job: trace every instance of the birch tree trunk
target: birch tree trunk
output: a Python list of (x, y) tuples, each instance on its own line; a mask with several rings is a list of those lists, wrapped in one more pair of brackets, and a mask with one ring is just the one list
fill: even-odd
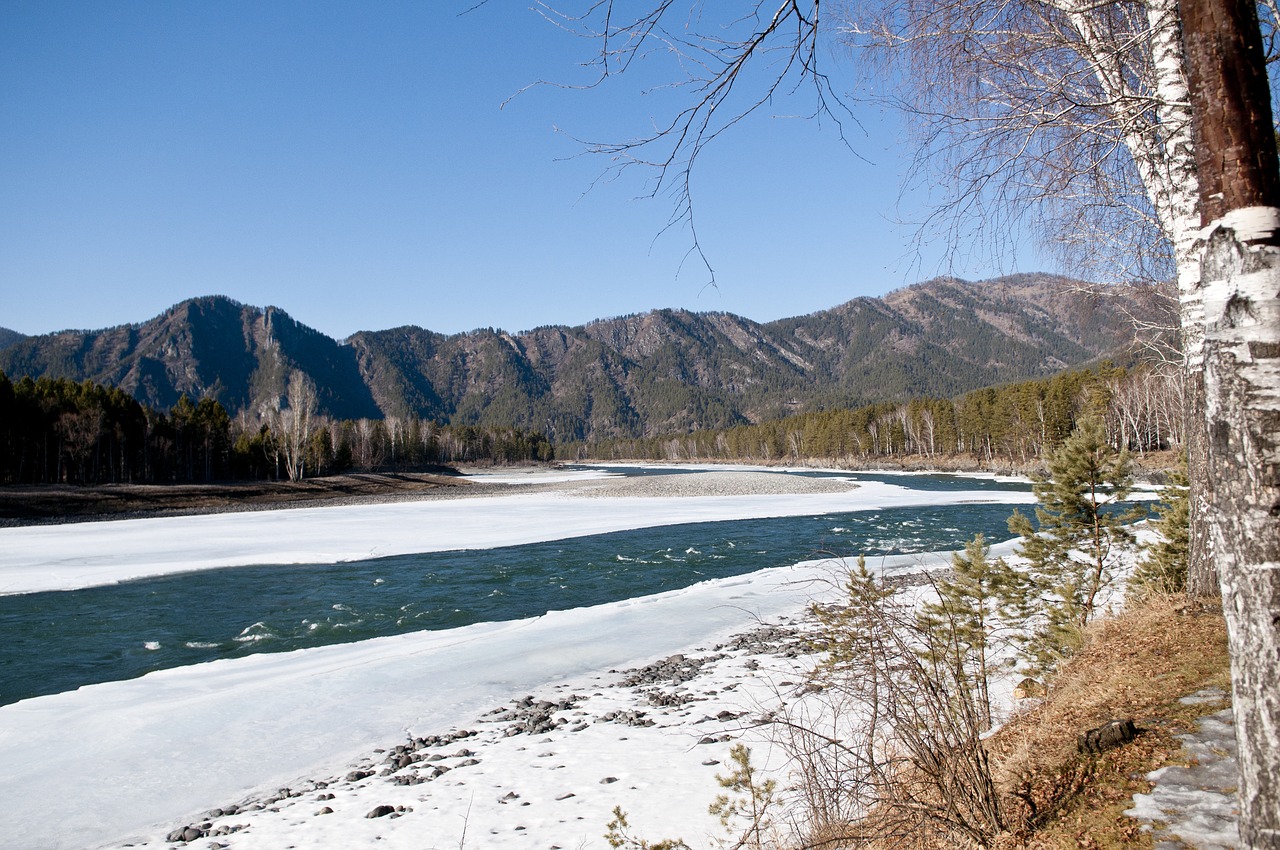
[(1280, 848), (1280, 251), (1269, 245), (1249, 245), (1238, 213), (1263, 214), (1272, 235), (1280, 229), (1280, 210), (1268, 207), (1240, 210), (1223, 218), (1207, 240), (1203, 266), (1206, 314), (1205, 378), (1209, 440), (1209, 490), (1213, 493), (1212, 546), (1217, 559), (1231, 651), (1235, 717), (1241, 772), (1241, 838), (1246, 847)]
[(1253, 0), (1180, 0), (1196, 130), (1203, 216), (1213, 223), (1206, 229), (1200, 278), (1205, 314), (1204, 356), (1209, 488), (1213, 501), (1209, 532), (1220, 575), (1232, 665), (1233, 700), (1240, 765), (1240, 832), (1243, 847), (1280, 849), (1280, 246), (1280, 175), (1261, 40)]
[(1173, 244), (1177, 284), (1181, 345), (1186, 392), (1183, 399), (1190, 488), (1188, 497), (1190, 525), (1187, 592), (1196, 597), (1217, 596), (1221, 588), (1211, 548), (1207, 432), (1204, 420), (1204, 312), (1200, 282), (1201, 271), (1198, 238), (1201, 222), (1200, 193), (1182, 29), (1177, 0), (1148, 0), (1147, 9), (1151, 24), (1152, 66), (1160, 123), (1167, 133), (1158, 168), (1161, 181), (1145, 181), (1163, 230)]
[(288, 408), (278, 411), (279, 439), (284, 455), (289, 481), (300, 481), (305, 475), (305, 459), (317, 404), (317, 392), (314, 382), (304, 373), (296, 369), (290, 373), (288, 385)]

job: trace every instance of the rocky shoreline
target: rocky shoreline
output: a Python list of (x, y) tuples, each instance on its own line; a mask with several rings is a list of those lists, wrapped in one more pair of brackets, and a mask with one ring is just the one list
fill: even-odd
[[(466, 805), (468, 846), (490, 846), (501, 837), (503, 846), (588, 847), (603, 834), (608, 814), (615, 805), (630, 811), (641, 808), (642, 772), (635, 769), (640, 754), (666, 750), (668, 781), (696, 780), (690, 791), (715, 792), (717, 769), (723, 770), (733, 743), (767, 744), (774, 715), (791, 699), (809, 694), (804, 675), (815, 662), (807, 637), (812, 622), (800, 617), (758, 626), (711, 647), (671, 655), (637, 667), (610, 671), (585, 682), (561, 683), (490, 709), (465, 728), (409, 733), (404, 740), (378, 748), (327, 776), (311, 777), (212, 808), (191, 821), (110, 847), (174, 847), (209, 839), (211, 848), (324, 847), (337, 830), (355, 844), (372, 829), (379, 847), (392, 846), (406, 830), (425, 846), (450, 846), (459, 824), (438, 816)], [(601, 757), (565, 764), (578, 748)], [(380, 828), (364, 825), (372, 820), (386, 825)]]
[(481, 494), (454, 470), (442, 469), (429, 472), (356, 474), (308, 479), (298, 482), (243, 482), (161, 485), (114, 484), (87, 486), (59, 485), (9, 485), (0, 487), (0, 527), (10, 527), (164, 517), (326, 506), (383, 503), (411, 499), (452, 497)]

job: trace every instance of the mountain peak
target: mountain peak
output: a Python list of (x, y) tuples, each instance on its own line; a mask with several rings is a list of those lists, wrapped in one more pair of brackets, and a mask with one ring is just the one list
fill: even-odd
[[(916, 395), (953, 396), (981, 386), (1036, 377), (1120, 351), (1134, 336), (1121, 310), (1102, 309), (1082, 285), (1050, 275), (1012, 275), (981, 283), (943, 276), (892, 292), (882, 298), (859, 297), (832, 309), (762, 324), (728, 313), (670, 308), (593, 321), (579, 327), (549, 326), (516, 334), (487, 329), (447, 336), (412, 325), (353, 334), (342, 344), (295, 320), (279, 306), (253, 307), (218, 294), (187, 299), (147, 322), (98, 331), (71, 331), (0, 342), (0, 368), (9, 374), (89, 379), (123, 388), (154, 407), (168, 408), (182, 395), (215, 397), (234, 412), (283, 394), (290, 371), (299, 369), (316, 381), (322, 412), (341, 418), (412, 416), (461, 424), (513, 425), (551, 433), (560, 440), (598, 436), (631, 436), (730, 425), (831, 406), (853, 406)], [(1157, 309), (1133, 299), (1129, 306), (1138, 313)]]

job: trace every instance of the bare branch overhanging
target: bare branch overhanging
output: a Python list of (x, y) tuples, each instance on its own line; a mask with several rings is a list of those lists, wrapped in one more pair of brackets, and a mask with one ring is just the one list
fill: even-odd
[(543, 16), (566, 31), (596, 41), (598, 48), (584, 65), (594, 77), (576, 88), (596, 88), (651, 58), (675, 59), (683, 77), (666, 82), (663, 87), (687, 91), (688, 101), (647, 133), (621, 141), (576, 139), (587, 153), (602, 155), (611, 161), (601, 179), (610, 179), (637, 167), (652, 172), (645, 196), (669, 193), (676, 203), (664, 231), (681, 226), (690, 228), (694, 251), (714, 281), (714, 270), (699, 241), (692, 200), (695, 166), (705, 147), (761, 109), (804, 86), (812, 86), (813, 107), (809, 117), (832, 119), (843, 142), (845, 123), (858, 123), (833, 86), (822, 63), (820, 37), (826, 32), (825, 15), (818, 0), (756, 0), (742, 16), (720, 22), (704, 23), (702, 2), (667, 0), (627, 4), (620, 0), (596, 0), (576, 15), (542, 2)]
[[(692, 249), (715, 278), (699, 240), (692, 199), (694, 169), (705, 146), (783, 94), (812, 85), (814, 116), (835, 118), (841, 135), (857, 95), (838, 93), (822, 59), (827, 42), (842, 40), (869, 83), (880, 83), (880, 93), (860, 99), (897, 108), (910, 118), (919, 152), (904, 184), (927, 195), (923, 217), (913, 216), (919, 245), (940, 241), (955, 251), (983, 252), (997, 261), (1017, 251), (1019, 229), (1027, 225), (1078, 274), (1097, 279), (1167, 282), (1187, 269), (1187, 247), (1198, 226), (1198, 206), (1176, 3), (1171, 0), (846, 0), (837, 8), (811, 0), (757, 0), (739, 17), (715, 19), (701, 0), (595, 0), (575, 15), (545, 4), (542, 13), (562, 29), (595, 41), (585, 88), (597, 87), (654, 57), (674, 58), (680, 71), (660, 87), (686, 94), (648, 133), (622, 141), (579, 139), (584, 151), (609, 157), (603, 180), (640, 166), (652, 174), (645, 195), (669, 193), (676, 201), (665, 229), (689, 227)], [(1280, 0), (1262, 0), (1272, 42)], [(1183, 324), (1197, 312), (1184, 281)]]

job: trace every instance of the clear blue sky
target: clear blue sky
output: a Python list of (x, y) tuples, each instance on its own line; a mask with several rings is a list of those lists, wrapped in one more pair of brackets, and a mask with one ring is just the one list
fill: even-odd
[[(694, 176), (694, 206), (702, 246), (716, 273), (716, 288), (697, 260), (684, 260), (692, 240), (687, 228), (661, 233), (674, 208), (671, 197), (646, 198), (642, 174), (598, 183), (609, 162), (582, 153), (574, 137), (632, 138), (666, 115), (674, 94), (647, 91), (661, 69), (588, 92), (542, 86), (509, 98), (534, 81), (579, 82), (593, 46), (546, 23), (528, 1), (493, 0), (464, 14), (475, 0), (412, 2), (76, 2), (7, 0), (0, 15), (0, 324), (29, 334), (146, 320), (187, 297), (220, 293), (260, 307), (271, 303), (332, 336), (411, 323), (450, 334), (488, 325), (514, 331), (667, 307), (735, 312), (761, 321), (807, 313), (949, 271), (972, 278), (1037, 267), (1033, 257), (980, 258), (971, 266), (945, 264), (937, 246), (917, 257), (910, 228), (895, 224), (899, 185), (908, 150), (890, 116), (860, 112), (867, 134), (848, 128), (859, 159), (842, 146), (832, 124), (785, 116), (812, 111), (808, 96), (777, 103), (709, 146)], [(829, 67), (842, 89), (840, 58), (832, 54)]]

